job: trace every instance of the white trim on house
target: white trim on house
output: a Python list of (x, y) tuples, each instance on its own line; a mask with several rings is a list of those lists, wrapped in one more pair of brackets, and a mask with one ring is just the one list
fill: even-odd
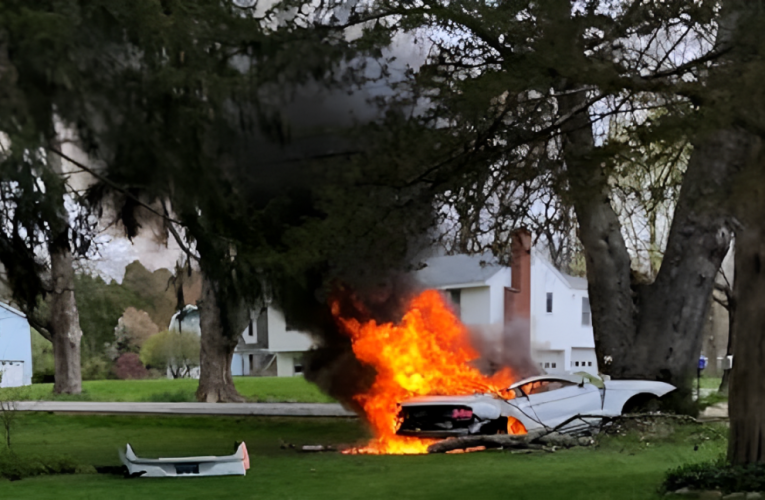
[(2, 302), (0, 302), (0, 307), (1, 307), (25, 319), (27, 318), (25, 314), (6, 303)]

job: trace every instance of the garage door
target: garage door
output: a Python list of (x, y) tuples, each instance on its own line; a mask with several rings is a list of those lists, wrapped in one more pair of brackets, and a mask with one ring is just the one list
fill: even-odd
[(539, 367), (546, 373), (561, 373), (565, 372), (564, 359), (564, 351), (550, 350), (538, 350), (534, 352), (534, 357), (537, 362)]
[(4, 388), (7, 387), (18, 387), (23, 385), (23, 377), (24, 365), (23, 361), (0, 361), (0, 387)]

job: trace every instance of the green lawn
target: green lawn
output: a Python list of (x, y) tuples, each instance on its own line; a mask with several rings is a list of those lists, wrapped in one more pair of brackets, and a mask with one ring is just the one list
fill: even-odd
[[(199, 381), (188, 379), (151, 379), (149, 380), (100, 380), (83, 382), (83, 394), (76, 396), (57, 396), (52, 393), (53, 384), (35, 384), (19, 391), (21, 400), (64, 400), (132, 402), (143, 401), (174, 402), (195, 401), (194, 395)], [(303, 377), (235, 377), (235, 384), (240, 394), (253, 401), (278, 402), (333, 402), (333, 399), (320, 392), (316, 385), (306, 381)], [(5, 389), (0, 389), (0, 398), (2, 396)]]
[(339, 419), (81, 416), (31, 414), (23, 416), (13, 436), (18, 453), (43, 454), (67, 453), (82, 464), (118, 465), (117, 449), (129, 441), (140, 456), (232, 453), (235, 440), (245, 440), (250, 452), (252, 468), (246, 477), (143, 479), (127, 480), (117, 476), (93, 474), (36, 477), (13, 482), (0, 481), (0, 499), (32, 499), (193, 499), (238, 498), (251, 499), (455, 499), (588, 499), (640, 499), (661, 498), (656, 491), (666, 470), (685, 462), (713, 459), (725, 449), (725, 440), (707, 428), (684, 426), (668, 439), (631, 436), (606, 439), (599, 448), (584, 448), (532, 455), (520, 455), (498, 451), (460, 455), (414, 456), (350, 456), (337, 453), (306, 454), (279, 447), (282, 442), (299, 444), (333, 444), (358, 442), (366, 439), (366, 432), (359, 420)]
[[(703, 388), (713, 389), (717, 390), (721, 383), (723, 377), (710, 377), (702, 376), (700, 380), (700, 387)], [(696, 386), (696, 382), (694, 379), (693, 385), (694, 389)]]

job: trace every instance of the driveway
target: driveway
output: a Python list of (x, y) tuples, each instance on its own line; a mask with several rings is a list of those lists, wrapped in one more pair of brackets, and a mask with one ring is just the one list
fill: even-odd
[(345, 409), (340, 404), (334, 403), (178, 403), (146, 402), (89, 402), (25, 401), (15, 403), (17, 411), (61, 412), (66, 413), (112, 414), (150, 414), (173, 415), (221, 415), (244, 416), (276, 416), (299, 417), (356, 417), (356, 414)]

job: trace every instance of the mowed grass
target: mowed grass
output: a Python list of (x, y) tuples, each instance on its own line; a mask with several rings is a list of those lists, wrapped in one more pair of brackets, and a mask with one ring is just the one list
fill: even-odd
[(217, 498), (269, 499), (464, 499), (642, 499), (662, 498), (657, 491), (665, 471), (683, 463), (714, 459), (726, 446), (718, 431), (704, 433), (705, 428), (685, 426), (668, 438), (625, 437), (605, 439), (598, 448), (584, 448), (529, 455), (498, 451), (457, 455), (402, 456), (363, 456), (334, 453), (300, 453), (281, 444), (336, 444), (364, 442), (368, 435), (362, 423), (355, 419), (264, 418), (79, 416), (32, 414), (23, 416), (13, 436), (18, 453), (51, 454), (67, 453), (81, 463), (96, 465), (118, 465), (117, 449), (129, 441), (141, 457), (230, 454), (237, 439), (246, 441), (253, 466), (246, 477), (127, 479), (111, 475), (94, 474), (36, 477), (13, 482), (0, 481), (0, 499), (139, 499), (144, 500), (178, 498), (207, 500)]
[[(713, 389), (717, 390), (721, 383), (723, 377), (710, 377), (702, 376), (700, 379), (700, 384), (699, 384), (701, 388), (709, 389)], [(693, 387), (696, 388), (696, 382), (694, 379), (693, 383)]]
[[(14, 399), (31, 400), (55, 400), (121, 402), (190, 402), (196, 400), (194, 395), (199, 381), (191, 379), (151, 379), (147, 380), (100, 380), (83, 382), (83, 393), (79, 395), (53, 395), (53, 383), (37, 384), (14, 391)], [(318, 403), (333, 402), (334, 400), (320, 391), (317, 386), (307, 381), (302, 377), (234, 377), (235, 385), (240, 394), (252, 401), (273, 402), (295, 402)], [(8, 389), (0, 389), (0, 399), (4, 393)]]

